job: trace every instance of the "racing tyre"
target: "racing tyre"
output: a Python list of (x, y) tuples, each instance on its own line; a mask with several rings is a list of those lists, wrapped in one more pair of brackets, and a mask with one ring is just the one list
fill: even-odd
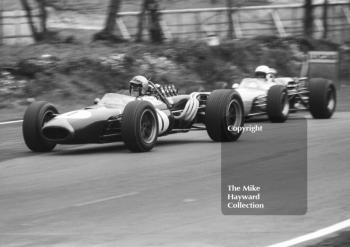
[(244, 124), (244, 109), (242, 100), (238, 92), (234, 90), (226, 89), (222, 89), (213, 91), (208, 97), (205, 115), (205, 123), (208, 135), (213, 141), (220, 142), (229, 142), (236, 141), (240, 136), (242, 132), (242, 128)]
[(309, 96), (309, 103), (310, 111), (313, 117), (317, 119), (326, 119), (331, 118), (336, 108), (336, 90), (334, 85), (331, 81), (324, 79), (320, 78), (310, 79), (308, 84)]
[(157, 140), (158, 134), (158, 122), (156, 110), (152, 104), (146, 101), (135, 100), (127, 104), (124, 110), (123, 115), (121, 129), (122, 137), (124, 142), (130, 151), (135, 152), (146, 152), (151, 150), (154, 146)]
[(288, 117), (289, 111), (290, 105), (289, 107), (288, 94), (286, 88), (282, 85), (273, 85), (269, 90), (267, 94), (267, 104), (266, 106), (267, 114), (271, 122), (277, 123), (281, 123), (286, 121)]
[(32, 103), (25, 112), (23, 120), (22, 130), (25, 143), (29, 149), (35, 152), (48, 152), (53, 150), (56, 144), (48, 141), (43, 135), (41, 130), (43, 125), (48, 121), (54, 117), (58, 112), (56, 108), (51, 104), (44, 101), (38, 101)]

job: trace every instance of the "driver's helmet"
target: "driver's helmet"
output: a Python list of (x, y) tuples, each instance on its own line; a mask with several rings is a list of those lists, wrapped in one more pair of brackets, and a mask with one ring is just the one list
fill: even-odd
[(130, 95), (131, 95), (136, 92), (137, 96), (139, 96), (146, 95), (149, 88), (149, 83), (147, 78), (143, 76), (139, 75), (132, 78), (129, 83), (129, 89)]
[(266, 79), (269, 72), (270, 72), (270, 68), (269, 67), (265, 65), (260, 65), (262, 66), (258, 66), (255, 70), (255, 77), (257, 78), (261, 78)]

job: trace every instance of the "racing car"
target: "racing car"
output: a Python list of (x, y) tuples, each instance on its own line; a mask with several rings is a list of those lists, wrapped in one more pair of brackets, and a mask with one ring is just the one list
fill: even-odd
[(242, 80), (240, 84), (235, 84), (231, 86), (239, 92), (243, 100), (246, 118), (250, 118), (254, 116), (267, 115), (271, 122), (284, 122), (287, 120), (289, 113), (300, 111), (309, 110), (313, 117), (319, 119), (331, 118), (336, 108), (336, 88), (332, 81), (322, 78), (299, 78), (283, 77), (275, 78), (276, 71), (266, 66), (259, 66), (255, 72), (255, 78), (246, 78)]
[(227, 89), (210, 92), (195, 92), (188, 95), (179, 95), (173, 86), (161, 86), (141, 76), (136, 76), (130, 82), (129, 95), (116, 93), (107, 93), (100, 99), (96, 99), (93, 105), (78, 110), (60, 114), (54, 105), (43, 101), (33, 102), (25, 111), (22, 129), (25, 143), (29, 149), (35, 152), (49, 152), (58, 144), (106, 143), (123, 141), (129, 150), (136, 152), (143, 152), (150, 151), (156, 143), (158, 137), (167, 135), (195, 130), (206, 130), (209, 136), (213, 141), (220, 142), (236, 141), (241, 135), (240, 129), (244, 124), (244, 112), (243, 103), (239, 93), (234, 90)]

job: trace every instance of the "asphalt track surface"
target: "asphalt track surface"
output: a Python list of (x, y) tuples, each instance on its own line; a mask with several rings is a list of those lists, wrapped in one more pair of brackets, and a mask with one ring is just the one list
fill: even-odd
[[(22, 140), (20, 123), (0, 126), (0, 246), (183, 246), (243, 246), (265, 246), (287, 240), (322, 228), (350, 218), (350, 186), (349, 152), (350, 134), (349, 129), (350, 113), (336, 113), (332, 120), (308, 120), (308, 210), (305, 216), (225, 216), (221, 214), (220, 195), (220, 144), (211, 142), (205, 132), (194, 132), (163, 137), (152, 152), (137, 154), (131, 153), (121, 144), (65, 146), (58, 146), (54, 152), (46, 154), (33, 154), (27, 150)], [(279, 156), (279, 149), (272, 150), (268, 145), (264, 145), (261, 134), (244, 134), (237, 143), (237, 160), (262, 160), (265, 151)], [(274, 138), (284, 133), (293, 134), (293, 129), (287, 124), (273, 124), (264, 122), (264, 138)], [(306, 246), (313, 242), (300, 245)]]

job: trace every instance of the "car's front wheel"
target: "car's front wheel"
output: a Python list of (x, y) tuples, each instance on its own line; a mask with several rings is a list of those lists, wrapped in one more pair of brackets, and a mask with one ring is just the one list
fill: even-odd
[(320, 78), (316, 78), (310, 80), (308, 84), (309, 96), (309, 105), (311, 114), (314, 118), (323, 119), (331, 118), (336, 108), (336, 90), (334, 85), (331, 81), (324, 79)]
[(267, 96), (267, 114), (271, 122), (281, 123), (286, 121), (288, 117), (289, 113), (289, 104), (288, 95), (287, 91), (285, 87), (281, 85), (273, 85), (269, 90)]
[(150, 102), (137, 100), (129, 103), (126, 106), (123, 113), (121, 129), (122, 137), (124, 142), (128, 148), (130, 150), (134, 152), (146, 152), (151, 150), (154, 146), (157, 140), (158, 134), (158, 120), (156, 111), (154, 107)]
[(23, 120), (22, 130), (25, 143), (29, 149), (35, 152), (48, 152), (53, 150), (56, 145), (55, 143), (50, 142), (44, 137), (42, 133), (42, 129), (43, 125), (54, 117), (58, 112), (56, 108), (51, 104), (44, 101), (38, 101), (32, 103), (25, 112)]

